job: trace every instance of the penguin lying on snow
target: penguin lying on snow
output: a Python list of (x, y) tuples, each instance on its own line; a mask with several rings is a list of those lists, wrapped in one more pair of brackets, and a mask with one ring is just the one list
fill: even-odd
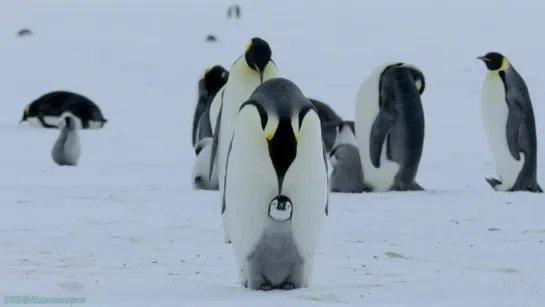
[(201, 76), (198, 83), (198, 100), (194, 111), (192, 131), (192, 146), (195, 147), (196, 143), (200, 141), (201, 139), (212, 136), (212, 129), (209, 117), (209, 108), (212, 101), (219, 90), (224, 86), (228, 79), (229, 73), (226, 69), (219, 65), (210, 67), (205, 70)]
[(194, 149), (195, 150), (196, 158), (192, 171), (191, 175), (192, 185), (194, 189), (199, 190), (218, 190), (219, 188), (218, 178), (216, 169), (214, 169), (211, 177), (209, 178), (210, 157), (211, 153), (213, 138), (209, 137), (200, 140), (196, 145)]
[(330, 186), (331, 192), (350, 193), (360, 193), (366, 190), (363, 179), (363, 172), (356, 140), (354, 133), (354, 127), (348, 122), (342, 122), (337, 127), (337, 134), (333, 148), (329, 155), (329, 159), (332, 167), (332, 172), (330, 178)]
[(104, 117), (99, 107), (89, 99), (79, 94), (66, 91), (55, 91), (41, 96), (25, 107), (23, 115), (20, 123), (26, 121), (31, 127), (42, 128), (59, 128), (59, 125), (63, 123), (63, 118), (69, 116), (74, 119), (77, 129), (99, 129), (103, 127), (107, 121)]
[(253, 289), (267, 290), (274, 289), (293, 289), (307, 286), (310, 281), (323, 218), (328, 214), (328, 198), (329, 192), (327, 162), (321, 133), (320, 120), (315, 108), (294, 83), (282, 78), (274, 78), (259, 85), (248, 100), (239, 107), (228, 147), (222, 192), (223, 214), (231, 239), (237, 262), (240, 284)]
[[(245, 51), (234, 63), (231, 68), (229, 77), (226, 84), (214, 98), (210, 107), (210, 121), (212, 125), (214, 138), (210, 163), (210, 171), (209, 178), (211, 178), (213, 169), (217, 167), (217, 171), (220, 187), (220, 195), (223, 195), (223, 182), (225, 171), (225, 166), (228, 149), (233, 133), (236, 119), (239, 109), (242, 104), (263, 81), (276, 77), (278, 73), (278, 69), (272, 59), (272, 51), (268, 43), (264, 40), (255, 36), (247, 46)], [(228, 225), (226, 225), (224, 219), (224, 239), (225, 243), (229, 243)]]
[(483, 87), (481, 100), (482, 116), (490, 149), (493, 154), (497, 172), (500, 180), (492, 178), (485, 178), (492, 188), (498, 191), (525, 191), (542, 193), (543, 191), (537, 181), (537, 141), (535, 119), (532, 105), (528, 89), (523, 79), (509, 62), (501, 53), (491, 52), (477, 58), (484, 62), (488, 70)]
[(55, 163), (62, 166), (64, 165), (69, 166), (76, 166), (80, 157), (81, 151), (80, 142), (75, 120), (69, 116), (64, 117), (64, 124), (61, 124), (60, 133), (52, 149), (51, 155)]
[(358, 144), (365, 184), (369, 190), (374, 192), (399, 191), (418, 191), (423, 189), (415, 180), (423, 150), (425, 123), (421, 95), (425, 88), (425, 79), (423, 74), (417, 67), (403, 63), (388, 63), (377, 68), (362, 84), (357, 95), (356, 109), (355, 132)]

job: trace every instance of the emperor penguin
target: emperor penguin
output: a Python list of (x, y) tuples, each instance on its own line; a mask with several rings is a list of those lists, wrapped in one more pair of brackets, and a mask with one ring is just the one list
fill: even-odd
[(362, 84), (357, 94), (355, 128), (365, 185), (373, 192), (402, 191), (418, 191), (424, 189), (415, 181), (423, 149), (425, 124), (421, 96), (425, 88), (425, 78), (420, 69), (415, 66), (404, 63), (387, 63), (374, 70)]
[(311, 279), (313, 266), (323, 220), (328, 213), (329, 186), (327, 160), (321, 134), (320, 120), (315, 108), (294, 83), (284, 78), (276, 78), (263, 82), (239, 108), (228, 150), (222, 198), (224, 217), (228, 222), (234, 253), (237, 260), (239, 282), (242, 286), (257, 290), (283, 289), (288, 290), (307, 286)]
[(85, 96), (75, 93), (67, 91), (53, 91), (39, 97), (25, 107), (22, 118), (19, 123), (27, 122), (29, 126), (36, 128), (50, 128), (57, 129), (64, 124), (64, 119), (67, 115), (73, 119), (77, 129), (102, 129), (107, 122), (101, 110), (95, 103)]
[(210, 157), (213, 139), (212, 137), (208, 137), (202, 139), (198, 141), (194, 148), (196, 156), (196, 159), (192, 169), (191, 177), (193, 189), (200, 190), (218, 190), (219, 188), (218, 178), (217, 176), (216, 169), (213, 170), (214, 173), (210, 178), (209, 175)]
[[(220, 185), (220, 195), (223, 195), (223, 183), (225, 172), (225, 164), (229, 145), (234, 129), (235, 121), (239, 108), (262, 82), (268, 80), (277, 76), (278, 72), (276, 65), (272, 59), (272, 51), (268, 43), (264, 40), (258, 37), (253, 37), (247, 46), (245, 51), (234, 63), (231, 68), (229, 77), (227, 82), (213, 100), (210, 110), (210, 120), (213, 126), (214, 136), (210, 164), (210, 172), (209, 177), (211, 177), (214, 169), (216, 167)], [(230, 240), (228, 230), (225, 219), (223, 219), (224, 235), (224, 242), (229, 244)]]
[(60, 133), (53, 147), (51, 152), (52, 158), (56, 164), (63, 166), (76, 166), (81, 154), (81, 150), (79, 136), (76, 126), (75, 120), (70, 116), (66, 116), (64, 119), (64, 123), (60, 129)]
[(340, 122), (336, 128), (336, 138), (328, 157), (332, 167), (330, 179), (330, 188), (331, 192), (348, 193), (360, 193), (367, 190), (363, 178), (363, 172), (356, 139), (354, 133), (354, 126), (349, 122)]
[[(213, 99), (219, 90), (224, 86), (228, 79), (229, 73), (225, 68), (220, 65), (214, 65), (216, 66), (209, 67), (204, 71), (200, 77), (198, 84), (198, 100), (194, 111), (192, 131), (192, 146), (195, 147), (196, 143), (200, 141), (201, 139), (212, 136), (212, 128), (207, 111)], [(207, 113), (206, 117), (203, 113)]]
[(342, 119), (330, 106), (323, 102), (312, 98), (309, 99), (316, 109), (319, 115), (321, 121), (322, 127), (322, 133), (327, 152), (330, 152), (335, 141), (336, 135), (336, 128), (338, 123), (342, 122)]
[(495, 52), (491, 52), (477, 58), (484, 62), (488, 70), (483, 86), (481, 98), (482, 117), (488, 141), (489, 146), (493, 154), (497, 174), (500, 179), (485, 178), (492, 188), (497, 191), (526, 191), (539, 193), (543, 192), (537, 180), (537, 143), (535, 119), (529, 92), (524, 80), (506, 58), (502, 54)]

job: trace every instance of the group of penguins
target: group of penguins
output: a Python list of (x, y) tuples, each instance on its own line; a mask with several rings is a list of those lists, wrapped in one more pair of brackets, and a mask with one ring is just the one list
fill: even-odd
[(107, 121), (99, 107), (90, 99), (80, 94), (68, 91), (53, 91), (40, 96), (25, 107), (19, 124), (25, 122), (32, 128), (59, 129), (60, 132), (51, 150), (51, 156), (54, 162), (61, 166), (77, 166), (79, 160), (81, 155), (81, 148), (78, 130), (83, 129), (99, 129), (103, 128)]
[[(192, 127), (192, 142), (197, 156), (192, 173), (194, 189), (219, 190), (225, 243), (232, 245), (236, 259), (239, 283), (244, 287), (257, 290), (294, 289), (308, 286), (312, 277), (313, 265), (323, 220), (328, 214), (329, 192), (375, 192), (424, 190), (415, 180), (423, 148), (425, 123), (421, 97), (427, 85), (422, 71), (414, 65), (399, 62), (381, 64), (366, 78), (357, 93), (355, 121), (345, 121), (324, 103), (306, 97), (294, 82), (279, 76), (270, 45), (262, 38), (254, 37), (229, 71), (218, 65), (205, 70), (198, 83), (198, 99)], [(485, 178), (495, 191), (516, 191), (543, 192), (537, 181), (537, 144), (534, 115), (529, 93), (524, 81), (507, 59), (499, 53), (491, 52), (477, 58), (486, 64), (487, 72), (481, 97), (483, 121), (499, 178)]]

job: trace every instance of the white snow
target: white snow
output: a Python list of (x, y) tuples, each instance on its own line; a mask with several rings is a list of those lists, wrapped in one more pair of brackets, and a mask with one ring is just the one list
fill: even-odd
[[(542, 59), (545, 49), (540, 30), (545, 26), (542, 1), (470, 0), (450, 1), (415, 0), (411, 1), (313, 0), (241, 1), (242, 20), (226, 20), (226, 10), (231, 1), (117, 0), (113, 1), (39, 0), (11, 0), (1, 4), (0, 135), (2, 154), (0, 169), (0, 295), (38, 295), (46, 297), (87, 297), (87, 306), (180, 306), (187, 307), (251, 306), (486, 307), (545, 307), (545, 203), (543, 195), (494, 192), (482, 178), (496, 175), (480, 116), (480, 90), (487, 70), (476, 57), (493, 50), (504, 53), (527, 82), (532, 94), (539, 136), (545, 135), (545, 92)], [(269, 40), (281, 75), (298, 83), (305, 94), (327, 102), (344, 117), (353, 118), (356, 90), (368, 73), (382, 62), (401, 61), (420, 66), (428, 80), (425, 93), (426, 141), (418, 181), (428, 191), (420, 193), (332, 194), (311, 287), (292, 291), (254, 292), (238, 286), (232, 247), (223, 243), (218, 192), (192, 191), (189, 177), (194, 158), (190, 133), (198, 77), (208, 65), (221, 64), (228, 69), (253, 35)], [(74, 90), (98, 102), (109, 122), (103, 130), (81, 131), (82, 154), (78, 168), (56, 167), (48, 153), (59, 132), (18, 125), (25, 105), (41, 94), (58, 89)], [(24, 27), (30, 27), (35, 35), (19, 38), (15, 32)], [(219, 40), (214, 45), (203, 41), (207, 33), (215, 33)], [(545, 165), (544, 149), (539, 149), (539, 165)], [(545, 176), (542, 166), (538, 174), (543, 187)]]

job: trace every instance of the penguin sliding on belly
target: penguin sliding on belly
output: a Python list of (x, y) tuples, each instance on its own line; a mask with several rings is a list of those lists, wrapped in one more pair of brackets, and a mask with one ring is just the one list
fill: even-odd
[(537, 140), (534, 113), (528, 89), (523, 79), (509, 62), (501, 53), (491, 52), (477, 58), (484, 62), (488, 70), (483, 86), (481, 99), (482, 117), (489, 145), (493, 154), (497, 173), (500, 179), (485, 178), (493, 189), (499, 191), (525, 191), (541, 193), (543, 192), (537, 180)]
[(294, 289), (307, 286), (310, 281), (323, 219), (328, 213), (328, 198), (329, 194), (327, 162), (321, 132), (320, 120), (314, 107), (293, 82), (282, 78), (276, 78), (263, 82), (239, 109), (228, 151), (223, 192), (224, 219), (227, 221), (238, 268), (238, 275), (241, 285), (255, 290)]
[(63, 166), (76, 166), (81, 154), (81, 150), (79, 136), (76, 125), (75, 120), (69, 116), (64, 117), (64, 125), (61, 126), (61, 130), (59, 135), (53, 147), (51, 152), (52, 158), (56, 164)]
[(342, 122), (337, 125), (335, 142), (329, 155), (329, 159), (332, 167), (332, 171), (330, 179), (330, 186), (331, 192), (350, 193), (360, 193), (366, 191), (366, 187), (364, 183), (361, 163), (353, 126), (350, 122)]
[(421, 96), (425, 88), (425, 77), (417, 67), (403, 63), (392, 63), (380, 66), (366, 79), (360, 88), (357, 95), (355, 129), (366, 189), (375, 192), (398, 191), (416, 191), (424, 189), (415, 181), (423, 149), (425, 124)]
[(229, 73), (226, 69), (219, 65), (210, 67), (205, 70), (201, 76), (198, 83), (198, 100), (194, 112), (192, 130), (192, 146), (195, 147), (198, 142), (203, 138), (212, 137), (212, 128), (209, 117), (209, 110), (211, 102), (219, 90), (224, 86), (228, 79)]
[[(272, 51), (268, 43), (264, 40), (255, 36), (247, 46), (246, 51), (236, 60), (232, 66), (228, 80), (226, 84), (214, 98), (210, 107), (210, 120), (212, 124), (214, 132), (210, 165), (210, 170), (209, 179), (212, 175), (214, 168), (217, 168), (217, 172), (220, 186), (220, 196), (224, 194), (223, 187), (223, 183), (225, 172), (225, 166), (228, 149), (233, 133), (236, 118), (239, 108), (262, 82), (268, 80), (277, 76), (278, 70), (272, 59)], [(224, 229), (224, 242), (229, 244), (230, 240), (228, 230), (229, 227), (224, 219), (223, 223)], [(226, 210), (222, 209), (222, 216)]]

